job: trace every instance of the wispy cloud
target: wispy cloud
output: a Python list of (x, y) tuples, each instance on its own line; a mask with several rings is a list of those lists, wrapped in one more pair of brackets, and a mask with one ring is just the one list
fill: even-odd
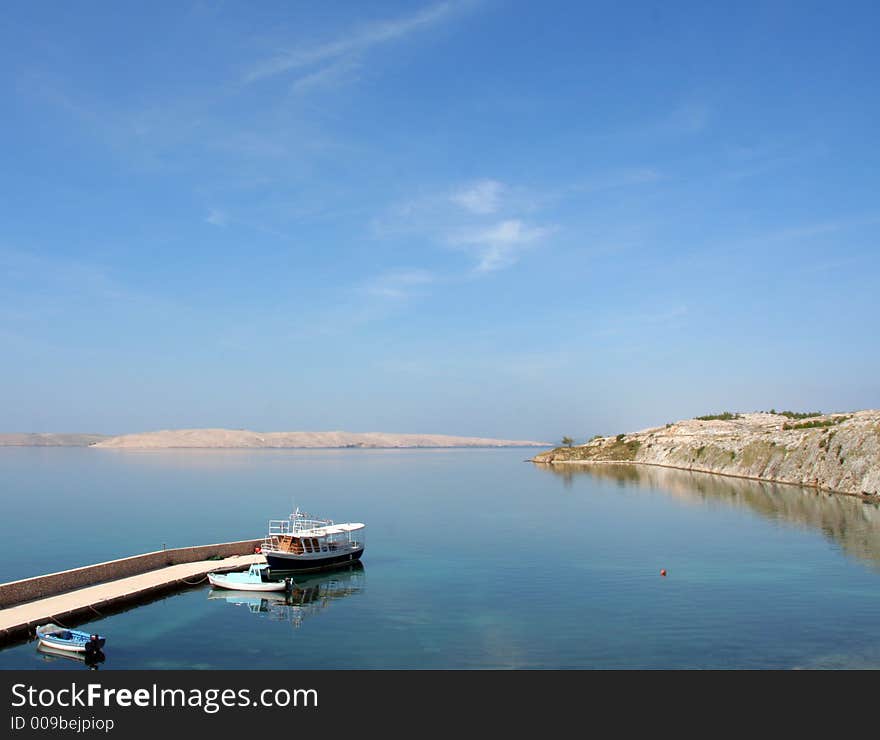
[(362, 66), (362, 62), (355, 58), (342, 58), (328, 65), (297, 78), (291, 85), (291, 92), (296, 93), (305, 93), (320, 88), (334, 88), (356, 81), (358, 71)]
[(591, 177), (577, 181), (562, 187), (546, 197), (552, 200), (563, 200), (567, 198), (633, 187), (649, 185), (664, 180), (666, 176), (656, 169), (649, 167), (629, 168), (600, 173)]
[(450, 200), (471, 213), (482, 215), (494, 213), (499, 209), (502, 192), (504, 188), (502, 184), (495, 180), (486, 179), (472, 183), (458, 190), (451, 195)]
[(588, 135), (595, 142), (618, 142), (630, 140), (661, 139), (697, 135), (710, 128), (713, 120), (713, 108), (705, 102), (697, 100), (685, 100), (663, 111), (653, 112), (636, 120), (616, 122)]
[(530, 226), (517, 219), (510, 219), (488, 226), (461, 232), (450, 237), (449, 242), (454, 245), (466, 247), (476, 252), (478, 261), (474, 270), (478, 273), (489, 273), (512, 265), (517, 262), (523, 251), (553, 232), (552, 227)]
[(139, 314), (163, 317), (182, 310), (181, 306), (163, 296), (156, 296), (124, 281), (107, 266), (83, 260), (44, 256), (38, 253), (0, 246), (0, 277), (5, 279), (4, 290), (0, 291), (0, 330), (5, 321), (15, 320), (9, 328), (13, 331), (48, 325), (56, 327), (70, 321), (77, 311), (98, 315), (126, 316)]
[(688, 307), (683, 304), (673, 305), (657, 306), (651, 309), (626, 313), (619, 312), (612, 315), (606, 315), (596, 327), (594, 335), (598, 337), (614, 337), (627, 334), (632, 335), (675, 328), (681, 325), (688, 313)]
[(204, 219), (208, 223), (220, 227), (225, 227), (228, 222), (228, 215), (222, 210), (214, 208), (210, 208), (208, 216)]
[(704, 103), (692, 101), (683, 104), (674, 109), (663, 123), (662, 127), (672, 132), (688, 134), (698, 133), (704, 130), (710, 122), (711, 112), (709, 107)]
[(391, 271), (372, 278), (364, 286), (367, 293), (372, 296), (396, 300), (408, 298), (425, 286), (435, 281), (435, 276), (431, 272), (421, 269), (405, 269)]
[(384, 215), (373, 222), (373, 233), (380, 238), (408, 236), (425, 239), (447, 248), (452, 247), (473, 256), (476, 262), (468, 273), (470, 277), (494, 272), (514, 265), (527, 249), (547, 238), (558, 229), (554, 224), (537, 225), (531, 221), (533, 212), (540, 211), (540, 203), (547, 199), (543, 195), (490, 178), (486, 178), (422, 195), (389, 208)]
[(314, 69), (303, 78), (311, 78), (313, 83), (320, 79), (320, 74), (341, 63), (351, 63), (374, 47), (404, 38), (414, 33), (422, 31), (449, 18), (456, 9), (464, 5), (460, 2), (443, 2), (425, 8), (411, 15), (370, 23), (354, 29), (339, 38), (320, 44), (308, 46), (294, 46), (256, 65), (244, 74), (243, 83), (249, 84), (297, 70)]
[(268, 336), (277, 335), (292, 340), (314, 339), (320, 337), (337, 337), (369, 324), (387, 320), (408, 308), (412, 302), (428, 294), (430, 286), (442, 279), (431, 271), (417, 268), (396, 268), (374, 275), (350, 287), (346, 293), (338, 295), (328, 304), (323, 306), (304, 308), (306, 318), (291, 328), (283, 311), (273, 311), (271, 315), (248, 321), (237, 326), (234, 334), (221, 338), (226, 345), (241, 347), (247, 346), (255, 332), (263, 332)]
[(790, 242), (805, 242), (818, 237), (842, 232), (859, 227), (872, 226), (880, 223), (880, 216), (873, 214), (864, 215), (825, 221), (820, 221), (779, 228), (758, 233), (738, 241), (726, 244), (725, 248), (731, 251), (761, 247)]

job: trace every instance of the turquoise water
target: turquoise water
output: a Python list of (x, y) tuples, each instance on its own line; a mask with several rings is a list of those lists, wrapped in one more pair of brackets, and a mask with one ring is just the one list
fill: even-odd
[[(552, 468), (523, 463), (530, 450), (128, 451), (73, 449), (0, 448), (0, 580), (4, 581), (160, 548), (262, 536), (266, 519), (286, 516), (294, 503), (318, 515), (368, 523), (363, 568), (304, 579), (289, 601), (242, 599), (198, 587), (90, 622), (87, 628), (108, 636), (105, 668), (717, 668), (880, 667), (880, 509), (862, 501), (795, 488), (653, 468), (610, 466), (586, 470)], [(84, 668), (76, 661), (40, 656), (32, 643), (0, 649), (0, 668)]]

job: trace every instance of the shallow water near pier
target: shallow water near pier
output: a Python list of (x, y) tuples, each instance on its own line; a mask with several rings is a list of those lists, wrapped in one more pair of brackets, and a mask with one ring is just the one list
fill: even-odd
[[(648, 467), (610, 465), (587, 468), (538, 466), (523, 462), (533, 449), (129, 451), (70, 448), (0, 448), (0, 582), (158, 549), (260, 537), (269, 518), (284, 518), (294, 506), (340, 521), (368, 523), (363, 567), (302, 578), (290, 598), (221, 593), (200, 585), (88, 623), (86, 629), (107, 635), (105, 668), (880, 668), (880, 508), (856, 499), (791, 487)], [(78, 661), (38, 654), (32, 642), (0, 649), (0, 668), (84, 669)]]

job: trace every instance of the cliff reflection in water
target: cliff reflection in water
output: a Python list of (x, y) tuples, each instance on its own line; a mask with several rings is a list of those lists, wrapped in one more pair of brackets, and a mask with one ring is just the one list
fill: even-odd
[(616, 481), (622, 486), (650, 489), (694, 503), (720, 502), (729, 505), (747, 508), (767, 518), (784, 521), (819, 530), (841, 547), (843, 551), (880, 569), (880, 505), (854, 497), (820, 492), (812, 489), (654, 466), (618, 464), (595, 465), (536, 465), (541, 469), (563, 478), (567, 486), (583, 476)]
[(342, 569), (338, 569), (331, 572), (295, 576), (293, 589), (288, 593), (282, 592), (257, 592), (211, 589), (208, 595), (208, 600), (222, 600), (236, 606), (246, 606), (252, 614), (264, 616), (274, 620), (290, 622), (296, 629), (300, 626), (305, 617), (318, 613), (329, 606), (331, 602), (362, 592), (364, 585), (364, 565), (358, 561)]

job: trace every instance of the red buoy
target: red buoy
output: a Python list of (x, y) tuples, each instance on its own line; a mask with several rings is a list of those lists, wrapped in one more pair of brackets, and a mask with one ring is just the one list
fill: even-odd
[(661, 569), (660, 574), (660, 575), (665, 577), (667, 575), (667, 571), (665, 569)]

